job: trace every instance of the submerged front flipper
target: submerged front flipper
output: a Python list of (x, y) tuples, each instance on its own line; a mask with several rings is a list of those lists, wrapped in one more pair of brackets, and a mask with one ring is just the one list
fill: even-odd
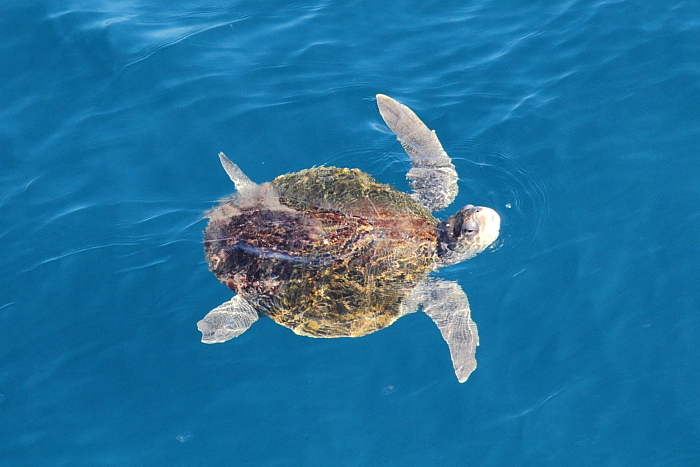
[(420, 283), (407, 299), (407, 308), (422, 306), (422, 310), (434, 321), (448, 345), (456, 375), (460, 383), (465, 382), (476, 367), (475, 351), (479, 343), (477, 327), (470, 315), (470, 309), (466, 294), (457, 282), (430, 279)]
[(240, 296), (236, 295), (229, 301), (225, 302), (211, 311), (201, 320), (197, 324), (198, 329), (202, 332), (202, 342), (210, 344), (217, 343), (222, 343), (238, 336), (247, 330), (258, 318), (258, 314), (250, 304)]

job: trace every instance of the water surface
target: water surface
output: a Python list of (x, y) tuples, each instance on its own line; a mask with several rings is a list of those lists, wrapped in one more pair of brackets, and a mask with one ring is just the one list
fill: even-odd
[[(700, 8), (694, 2), (480, 1), (470, 2), (214, 2), (5, 2), (0, 9), (0, 236), (0, 460), (5, 465), (694, 465), (700, 462), (700, 349), (700, 247), (700, 48)], [(405, 191), (408, 159), (382, 122), (373, 99), (381, 91), (409, 105), (438, 135), (460, 174), (460, 194), (443, 218), (467, 203), (492, 206), (504, 219), (498, 247), (439, 274), (460, 283), (468, 294), (481, 339), (477, 369), (465, 384), (457, 384), (441, 334), (425, 314), (409, 315), (385, 330), (359, 339), (308, 339), (263, 319), (235, 341), (213, 346), (202, 345), (195, 322), (231, 295), (206, 268), (201, 245), (204, 212), (233, 189), (215, 155), (224, 150), (256, 182), (319, 164), (357, 167)]]

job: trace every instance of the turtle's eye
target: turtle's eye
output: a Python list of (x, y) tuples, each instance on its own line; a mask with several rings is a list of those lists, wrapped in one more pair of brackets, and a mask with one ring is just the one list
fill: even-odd
[(479, 231), (479, 227), (477, 223), (473, 220), (469, 220), (465, 222), (464, 223), (462, 227), (462, 235), (466, 235), (467, 237), (471, 237), (475, 236), (478, 232)]

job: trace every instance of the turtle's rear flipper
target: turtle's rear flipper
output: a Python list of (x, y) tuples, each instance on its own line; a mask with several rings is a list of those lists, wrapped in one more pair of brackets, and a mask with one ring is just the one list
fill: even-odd
[(411, 159), (412, 167), (406, 176), (411, 182), (411, 186), (414, 192), (412, 196), (417, 202), (430, 211), (440, 210), (451, 204), (458, 192), (457, 184), (458, 176), (450, 158), (444, 150), (434, 131), (430, 130), (416, 115), (413, 111), (406, 106), (383, 94), (377, 94), (376, 98), (380, 114), (389, 128), (397, 135), (398, 139)]
[(247, 330), (258, 318), (258, 314), (248, 302), (240, 296), (236, 295), (229, 301), (225, 302), (211, 311), (201, 320), (197, 324), (198, 329), (202, 332), (202, 342), (210, 344), (217, 343), (222, 343), (238, 336)]
[(231, 161), (222, 151), (218, 154), (223, 167), (239, 193), (245, 194), (258, 186), (258, 185), (251, 181), (236, 164)]
[(477, 327), (470, 317), (470, 309), (466, 294), (457, 282), (429, 279), (419, 284), (406, 300), (406, 305), (410, 308), (416, 308), (420, 304), (424, 312), (434, 321), (448, 345), (456, 375), (460, 383), (465, 382), (476, 367), (475, 350), (479, 343)]

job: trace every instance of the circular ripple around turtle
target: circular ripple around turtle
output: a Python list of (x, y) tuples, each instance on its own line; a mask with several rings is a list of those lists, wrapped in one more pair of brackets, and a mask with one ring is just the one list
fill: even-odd
[[(542, 233), (548, 229), (551, 215), (551, 198), (558, 185), (557, 181), (546, 177), (552, 169), (540, 170), (541, 161), (531, 162), (531, 157), (505, 151), (502, 149), (471, 142), (452, 147), (450, 151), (460, 176), (460, 193), (455, 203), (459, 207), (467, 203), (491, 207), (501, 215), (501, 232), (499, 238), (487, 251), (504, 250), (508, 252), (515, 251), (538, 250), (542, 248)], [(478, 265), (467, 262), (463, 267), (478, 267), (477, 273), (487, 273), (490, 267), (499, 267), (491, 261), (481, 261)]]

